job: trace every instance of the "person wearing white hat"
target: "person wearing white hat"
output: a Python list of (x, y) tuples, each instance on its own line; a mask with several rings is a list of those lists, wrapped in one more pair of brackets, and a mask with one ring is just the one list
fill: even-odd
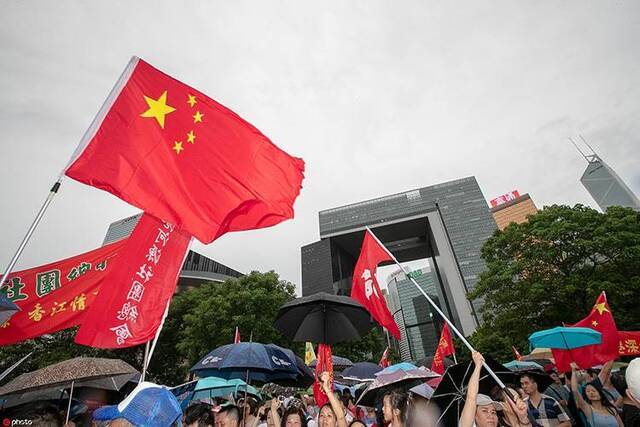
[(490, 397), (479, 393), (479, 382), (481, 371), (484, 361), (484, 357), (478, 352), (473, 352), (472, 356), (474, 363), (474, 370), (469, 380), (465, 404), (459, 420), (459, 427), (498, 427), (498, 418), (497, 411), (502, 409), (501, 404), (492, 400)]
[(635, 358), (628, 365), (625, 373), (625, 377), (627, 385), (626, 393), (628, 398), (638, 407), (640, 407), (640, 358)]

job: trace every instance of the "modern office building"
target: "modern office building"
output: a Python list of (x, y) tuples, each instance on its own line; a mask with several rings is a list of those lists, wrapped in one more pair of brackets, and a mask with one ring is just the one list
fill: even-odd
[(503, 202), (504, 203), (498, 203), (491, 207), (491, 212), (499, 229), (504, 230), (507, 226), (513, 222), (518, 223), (526, 222), (528, 216), (536, 214), (538, 210), (535, 204), (528, 193), (520, 196), (519, 193), (517, 197)]
[[(194, 251), (190, 250), (184, 262), (179, 278), (177, 291), (188, 289), (199, 285), (204, 282), (222, 282), (228, 279), (241, 277), (243, 274)], [(142, 214), (139, 214), (114, 222), (108, 228), (103, 244), (105, 245), (129, 236), (138, 222)]]
[(478, 323), (480, 302), (469, 303), (466, 294), (474, 288), (485, 265), (480, 256), (481, 247), (497, 228), (475, 176), (452, 181), (319, 212), (319, 228), (320, 240), (301, 248), (302, 268), (302, 294), (306, 296), (320, 291), (349, 295), (353, 270), (358, 257), (365, 230), (368, 226), (400, 262), (427, 259), (435, 275), (442, 294), (442, 303), (454, 323), (467, 335), (474, 331)]
[[(411, 281), (400, 270), (390, 276), (387, 282), (389, 298), (387, 299), (389, 308), (400, 330), (401, 338), (398, 344), (400, 355), (403, 361), (415, 361), (431, 356), (435, 353), (443, 323), (439, 316), (431, 307), (427, 300)], [(429, 267), (410, 272), (419, 285), (442, 310), (448, 310), (440, 303), (445, 299), (438, 281), (437, 276)]]
[(629, 207), (640, 212), (640, 200), (610, 166), (601, 159), (583, 139), (585, 143), (591, 150), (591, 154), (586, 154), (576, 145), (577, 149), (587, 162), (587, 166), (580, 180), (583, 185), (603, 212), (610, 206), (620, 206)]

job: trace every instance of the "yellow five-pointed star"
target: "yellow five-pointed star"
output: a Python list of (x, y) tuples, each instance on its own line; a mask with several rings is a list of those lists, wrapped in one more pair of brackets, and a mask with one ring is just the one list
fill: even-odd
[(180, 154), (181, 151), (185, 149), (183, 148), (182, 144), (184, 144), (180, 141), (175, 141), (172, 149), (177, 152), (176, 153), (176, 154)]
[(155, 118), (161, 127), (164, 128), (165, 116), (166, 115), (176, 110), (172, 107), (166, 104), (167, 92), (166, 89), (161, 96), (157, 100), (144, 96), (145, 100), (150, 108), (141, 114), (141, 117), (151, 117)]
[(187, 103), (193, 108), (197, 101), (195, 96), (188, 94), (188, 99)]
[(595, 305), (594, 309), (598, 311), (601, 316), (603, 312), (609, 312), (609, 311), (606, 307), (606, 303), (603, 302)]
[(191, 131), (187, 133), (187, 140), (188, 142), (193, 144), (195, 141), (196, 136), (195, 135), (192, 129)]
[(595, 326), (598, 326), (598, 322), (594, 320), (593, 322), (592, 320), (592, 324), (595, 328)]
[(201, 111), (195, 111), (197, 112), (193, 115), (194, 121), (195, 122), (193, 123), (202, 122), (202, 117), (205, 115), (199, 112)]

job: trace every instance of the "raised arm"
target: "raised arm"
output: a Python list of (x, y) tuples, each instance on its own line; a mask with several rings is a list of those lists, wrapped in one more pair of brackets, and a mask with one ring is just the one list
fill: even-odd
[(271, 401), (270, 413), (275, 426), (280, 426), (281, 424), (281, 420), (279, 415), (278, 410), (280, 403), (277, 398), (273, 398)]
[(571, 365), (572, 372), (571, 373), (571, 390), (575, 400), (577, 407), (583, 411), (586, 416), (591, 416), (591, 407), (584, 400), (579, 390), (577, 378), (577, 374), (574, 362)]
[(609, 380), (614, 361), (615, 360), (611, 360), (611, 361), (606, 362), (601, 370), (598, 375), (598, 377), (600, 380), (602, 386), (604, 387), (608, 380)]
[(481, 371), (484, 361), (483, 356), (478, 352), (473, 352), (472, 356), (474, 363), (474, 370), (469, 380), (467, 391), (465, 404), (460, 418), (459, 425), (461, 427), (471, 427), (474, 425), (476, 409), (476, 402), (479, 389), (479, 383)]
[(329, 372), (324, 372), (321, 374), (322, 388), (327, 396), (332, 409), (337, 419), (337, 427), (347, 427), (346, 419), (342, 404), (335, 396), (331, 388), (330, 377)]

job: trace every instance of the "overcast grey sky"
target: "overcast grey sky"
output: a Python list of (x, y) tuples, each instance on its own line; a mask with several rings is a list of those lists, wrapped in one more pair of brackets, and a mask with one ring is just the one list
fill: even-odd
[[(130, 57), (136, 55), (226, 105), (259, 128), (286, 152), (305, 158), (307, 169), (294, 220), (263, 230), (229, 234), (210, 245), (195, 244), (194, 249), (240, 271), (275, 269), (285, 279), (300, 283), (300, 246), (318, 239), (317, 211), (475, 174), (488, 200), (515, 188), (530, 194), (538, 206), (559, 203), (595, 205), (578, 180), (586, 163), (566, 140), (581, 132), (636, 193), (640, 193), (640, 49), (640, 1), (369, 1), (74, 1), (0, 1), (0, 111), (2, 230), (0, 261), (4, 268), (57, 176)], [(100, 245), (108, 224), (137, 210), (107, 193), (67, 179), (17, 267), (25, 268), (80, 253)]]

